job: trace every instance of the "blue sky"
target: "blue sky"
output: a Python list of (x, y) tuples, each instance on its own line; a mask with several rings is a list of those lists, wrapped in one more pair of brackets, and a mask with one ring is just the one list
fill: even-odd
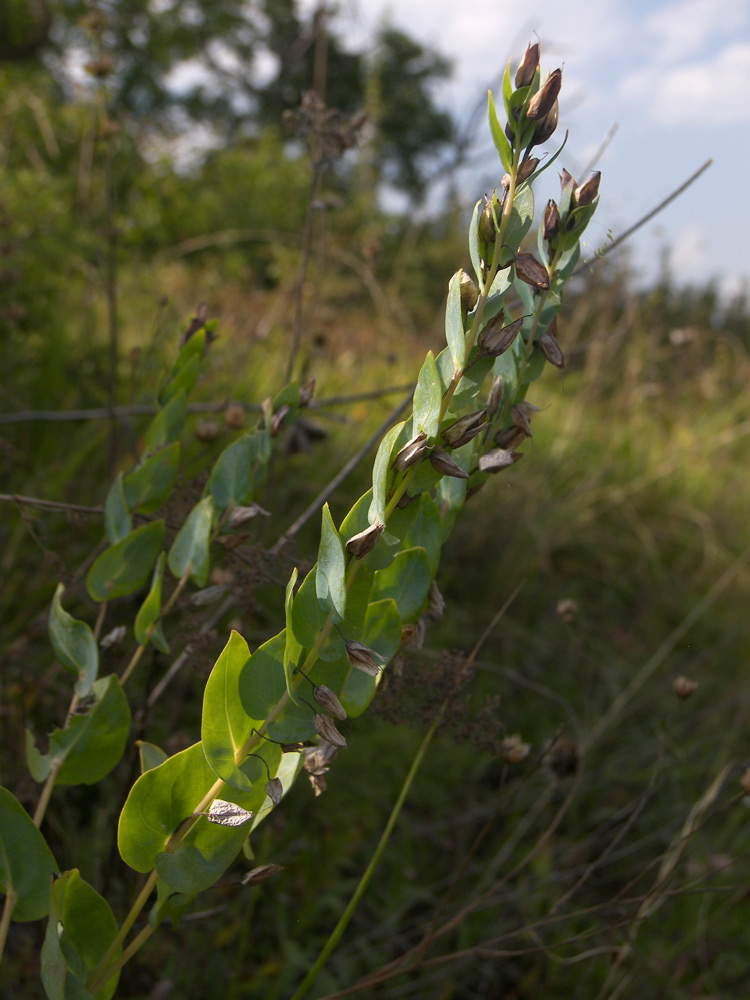
[[(591, 251), (606, 243), (609, 229), (615, 237), (679, 185), (710, 156), (715, 164), (683, 195), (629, 243), (631, 265), (644, 282), (657, 271), (665, 247), (669, 249), (669, 266), (680, 285), (715, 280), (729, 296), (750, 285), (750, 193), (748, 189), (748, 155), (750, 151), (750, 4), (739, 0), (549, 0), (399, 0), (391, 5), (381, 0), (340, 0), (337, 29), (359, 46), (385, 18), (454, 60), (454, 79), (438, 91), (439, 100), (458, 117), (465, 116), (510, 58), (519, 58), (528, 40), (541, 41), (543, 71), (563, 65), (560, 136), (569, 127), (572, 136), (559, 162), (578, 177), (615, 122), (619, 129), (598, 164), (602, 172), (600, 208), (587, 234)], [(479, 140), (488, 153), (475, 172), (460, 179), (468, 205), (500, 180), (491, 149), (480, 134)], [(538, 192), (538, 202), (556, 194), (557, 183), (553, 176)]]

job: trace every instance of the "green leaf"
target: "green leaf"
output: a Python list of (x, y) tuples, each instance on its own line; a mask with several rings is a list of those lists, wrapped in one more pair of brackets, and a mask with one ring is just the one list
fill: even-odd
[[(155, 867), (167, 886), (179, 892), (196, 893), (210, 887), (224, 872), (241, 848), (248, 832), (248, 826), (226, 827), (208, 822), (205, 816), (199, 818), (177, 849), (170, 853), (166, 852), (168, 841), (185, 819), (189, 818), (218, 779), (207, 761), (201, 743), (197, 743), (140, 776), (133, 786), (120, 816), (118, 828), (118, 845), (123, 861), (136, 871), (147, 873)], [(220, 796), (250, 811), (257, 811), (266, 795), (260, 782), (251, 794), (224, 787)]]
[(187, 572), (198, 587), (204, 587), (207, 581), (210, 567), (210, 556), (209, 552), (211, 527), (214, 510), (214, 502), (212, 496), (204, 498), (194, 507), (174, 540), (168, 556), (168, 566), (173, 575), (180, 580)]
[(449, 477), (444, 477), (438, 487), (437, 494), (441, 519), (441, 537), (442, 545), (448, 539), (458, 512), (465, 502), (468, 484), (466, 480)]
[(164, 635), (161, 623), (154, 625), (158, 620), (161, 610), (161, 597), (163, 576), (166, 557), (164, 552), (161, 552), (155, 566), (149, 593), (138, 612), (135, 619), (134, 628), (136, 640), (140, 645), (145, 645), (149, 640), (160, 652), (169, 653), (169, 646)]
[[(116, 936), (118, 927), (110, 906), (80, 875), (77, 868), (64, 873), (54, 884), (49, 895), (49, 920), (41, 955), (43, 984), (48, 997), (55, 1000), (84, 1000), (92, 996), (86, 988), (86, 984)], [(113, 996), (119, 977), (117, 973), (95, 994), (96, 1000), (108, 1000)], [(111, 957), (116, 958), (122, 953), (119, 948)]]
[[(433, 576), (437, 570), (440, 556), (442, 541), (442, 531), (440, 514), (435, 502), (429, 494), (425, 493), (421, 497), (419, 501), (411, 505), (417, 509), (415, 517), (404, 539), (404, 548), (422, 547), (426, 551), (430, 564)], [(454, 458), (459, 457), (454, 453)]]
[(453, 360), (455, 373), (459, 372), (464, 367), (466, 351), (465, 337), (461, 302), (460, 283), (460, 272), (456, 272), (450, 281), (446, 307), (446, 340)]
[(518, 190), (515, 196), (508, 223), (503, 235), (503, 244), (514, 256), (532, 225), (534, 214), (534, 195), (531, 187), (523, 184)]
[(416, 433), (425, 433), (429, 442), (436, 437), (438, 431), (442, 398), (442, 390), (433, 352), (429, 350), (419, 374), (414, 394), (414, 413), (413, 417)]
[(378, 449), (373, 467), (373, 497), (369, 512), (368, 523), (386, 523), (386, 509), (389, 489), (392, 476), (391, 465), (391, 458), (394, 445), (404, 427), (407, 422), (399, 422), (389, 429), (381, 441)]
[(513, 94), (513, 87), (511, 79), (511, 73), (510, 69), (511, 63), (509, 59), (505, 69), (502, 80), (502, 96), (507, 108), (508, 103), (511, 99)]
[(319, 601), (330, 608), (340, 620), (344, 618), (346, 607), (346, 561), (342, 542), (333, 522), (327, 502), (322, 511), (321, 539), (318, 555), (316, 574), (316, 593)]
[(42, 755), (36, 746), (34, 735), (28, 728), (25, 732), (25, 738), (26, 760), (29, 771), (36, 782), (44, 782), (50, 773), (51, 765), (51, 760), (49, 755)]
[(168, 757), (167, 753), (154, 744), (141, 740), (135, 741), (139, 749), (139, 755), (141, 767), (141, 774), (156, 767), (163, 763)]
[(225, 448), (214, 465), (206, 488), (214, 500), (217, 511), (222, 512), (232, 506), (245, 504), (251, 499), (253, 486), (252, 480), (253, 460), (253, 435), (246, 434)]
[(432, 577), (432, 570), (429, 558), (424, 548), (418, 547), (405, 550), (397, 556), (391, 566), (376, 573), (372, 593), (372, 601), (392, 598), (395, 602), (403, 622), (415, 622), (424, 607)]
[(301, 585), (294, 599), (292, 606), (292, 629), (296, 640), (303, 647), (312, 647), (327, 619), (327, 613), (322, 609), (318, 600), (316, 589), (316, 580), (317, 568), (313, 567)]
[(174, 442), (149, 457), (135, 470), (123, 479), (123, 487), (126, 501), (131, 510), (138, 508), (144, 513), (153, 512), (163, 503), (171, 491), (178, 473), (180, 450), (180, 442)]
[(484, 281), (483, 270), (481, 262), (481, 254), (479, 242), (478, 225), (481, 201), (477, 201), (474, 208), (469, 229), (469, 252), (472, 265), (480, 292), (484, 290)]
[(193, 388), (198, 378), (201, 369), (207, 341), (207, 332), (205, 328), (196, 332), (182, 347), (174, 364), (167, 382), (160, 395), (160, 403), (165, 404), (181, 392), (186, 396)]
[(510, 145), (498, 118), (493, 96), (491, 91), (488, 91), (489, 121), (492, 138), (496, 148), (500, 156), (501, 162), (505, 171), (510, 172), (512, 168), (512, 153)]
[(12, 916), (15, 921), (28, 921), (42, 918), (48, 912), (51, 874), (59, 872), (58, 866), (44, 838), (20, 803), (7, 789), (0, 787), (0, 890), (15, 899)]
[(164, 520), (158, 520), (135, 529), (123, 539), (103, 552), (94, 563), (87, 576), (87, 589), (92, 599), (98, 602), (130, 594), (139, 589), (145, 582), (155, 562), (163, 541), (165, 528)]
[(76, 675), (78, 679), (75, 685), (75, 692), (81, 699), (89, 693), (98, 673), (98, 650), (96, 640), (90, 626), (82, 621), (76, 620), (62, 608), (61, 599), (64, 587), (61, 582), (56, 589), (50, 610), (48, 625), (50, 640), (58, 660), (63, 667)]
[[(297, 753), (282, 754), (280, 763), (275, 776), (282, 782), (282, 799), (287, 793), (302, 770), (304, 761), (304, 755)], [(259, 824), (274, 808), (272, 801), (266, 796), (250, 825), (250, 832), (254, 831)], [(250, 842), (246, 841), (243, 850)]]
[[(230, 638), (215, 664), (204, 691), (201, 731), (203, 749), (207, 762), (216, 774), (239, 790), (251, 792), (258, 783), (265, 787), (267, 772), (262, 763), (254, 757), (248, 757), (237, 763), (237, 756), (252, 735), (263, 723), (271, 705), (264, 699), (259, 715), (247, 713), (249, 703), (257, 713), (258, 702), (257, 697), (248, 703), (247, 689), (257, 682), (263, 684), (262, 671), (269, 665), (263, 662), (263, 656), (256, 655), (254, 660), (244, 639), (238, 632), (232, 631)], [(281, 758), (280, 747), (262, 740), (253, 753), (266, 760), (272, 776)], [(271, 699), (277, 693), (274, 684)]]
[(500, 376), (503, 380), (503, 404), (512, 405), (515, 400), (518, 388), (519, 366), (519, 350), (523, 349), (523, 342), (519, 336), (510, 349), (495, 359), (493, 372), (495, 376)]
[[(403, 546), (403, 539), (416, 514), (418, 504), (411, 504), (404, 508), (395, 508), (388, 518), (384, 531), (375, 547), (362, 561), (373, 570), (384, 568), (391, 563), (396, 554)], [(340, 526), (339, 532), (344, 542), (369, 526), (369, 512), (372, 500), (372, 491), (370, 490), (355, 503)]]
[(283, 661), (287, 692), (292, 700), (296, 702), (292, 684), (292, 672), (299, 664), (299, 656), (303, 648), (294, 636), (293, 627), (293, 599), (294, 589), (298, 576), (298, 571), (296, 567), (292, 571), (285, 593), (285, 603), (286, 637)]
[[(457, 412), (469, 405), (478, 394), (484, 383), (487, 376), (493, 365), (493, 359), (489, 357), (483, 357), (471, 364), (465, 375), (460, 379), (452, 399), (452, 407)], [(476, 357), (476, 348), (470, 357)]]
[[(396, 654), (401, 644), (402, 624), (395, 602), (391, 598), (374, 602), (369, 605), (361, 640), (367, 647), (389, 660)], [(349, 672), (340, 695), (341, 702), (348, 715), (353, 718), (362, 714), (370, 703), (382, 676), (382, 672), (376, 677), (372, 677), (353, 667)]]
[(56, 784), (70, 785), (79, 784), (94, 784), (99, 781), (114, 768), (121, 758), (128, 740), (130, 724), (130, 709), (118, 679), (114, 674), (95, 682), (93, 686), (95, 704), (85, 715), (73, 714), (66, 729), (55, 729), (50, 738), (50, 757), (52, 762), (63, 761), (56, 779)]
[(108, 493), (105, 503), (105, 532), (110, 543), (115, 544), (129, 534), (132, 529), (132, 522), (127, 504), (123, 487), (123, 473), (119, 472)]
[(187, 416), (187, 404), (185, 390), (178, 390), (166, 405), (159, 410), (146, 431), (144, 449), (145, 453), (153, 453), (174, 441), (179, 437)]

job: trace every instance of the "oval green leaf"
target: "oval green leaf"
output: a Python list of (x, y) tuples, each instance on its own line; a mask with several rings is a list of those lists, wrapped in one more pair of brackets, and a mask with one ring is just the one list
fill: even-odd
[(50, 640), (58, 660), (63, 667), (76, 675), (78, 679), (75, 685), (75, 692), (81, 699), (89, 693), (98, 673), (98, 648), (93, 632), (86, 622), (75, 619), (62, 608), (61, 601), (64, 586), (60, 582), (56, 589), (50, 610), (48, 625)]
[(168, 567), (176, 578), (181, 579), (187, 572), (198, 587), (204, 587), (208, 578), (210, 563), (210, 556), (209, 552), (211, 527), (214, 510), (214, 502), (212, 496), (206, 496), (194, 507), (175, 539), (168, 555)]
[(126, 477), (123, 482), (124, 495), (130, 510), (140, 509), (143, 513), (153, 512), (163, 503), (171, 491), (178, 473), (180, 450), (180, 443), (176, 441), (160, 450), (147, 459), (135, 470)]
[(184, 391), (178, 390), (168, 403), (159, 410), (146, 431), (144, 449), (145, 453), (153, 453), (174, 441), (179, 437), (187, 416), (187, 408), (186, 395)]
[(321, 535), (316, 572), (316, 593), (320, 603), (334, 612), (339, 620), (344, 619), (346, 608), (346, 561), (342, 542), (333, 522), (327, 502), (322, 511)]
[(135, 529), (123, 539), (103, 552), (94, 563), (87, 576), (87, 588), (92, 599), (98, 602), (130, 594), (139, 589), (146, 581), (160, 551), (164, 536), (165, 526), (161, 519)]
[(52, 762), (63, 761), (56, 779), (56, 784), (70, 785), (79, 784), (94, 784), (99, 781), (114, 768), (121, 758), (128, 740), (130, 724), (130, 709), (118, 679), (114, 674), (95, 682), (93, 686), (95, 705), (84, 715), (73, 715), (66, 729), (55, 729), (50, 738), (50, 757)]
[(125, 496), (123, 485), (123, 473), (119, 472), (108, 493), (105, 503), (105, 532), (110, 543), (115, 544), (129, 534), (132, 529), (132, 522)]
[(7, 789), (0, 787), (0, 890), (13, 898), (13, 919), (17, 921), (27, 921), (40, 919), (48, 913), (51, 875), (60, 871), (44, 838), (20, 803)]
[(413, 416), (414, 424), (417, 433), (424, 433), (430, 442), (437, 434), (439, 425), (442, 394), (440, 379), (432, 350), (428, 352), (420, 371), (415, 389), (413, 404), (414, 412)]
[(422, 610), (426, 601), (432, 576), (432, 570), (429, 558), (424, 548), (418, 547), (401, 551), (389, 568), (376, 572), (372, 593), (372, 601), (392, 598), (395, 602), (402, 620), (406, 622), (415, 622)]

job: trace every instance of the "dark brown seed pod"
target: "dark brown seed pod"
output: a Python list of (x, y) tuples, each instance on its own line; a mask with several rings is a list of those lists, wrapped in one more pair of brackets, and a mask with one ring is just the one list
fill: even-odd
[(546, 359), (553, 365), (561, 370), (565, 368), (565, 359), (563, 354), (555, 337), (547, 330), (539, 339), (539, 346)]
[(289, 406), (285, 404), (281, 406), (277, 412), (273, 416), (271, 422), (271, 436), (274, 437), (278, 436), (284, 420), (290, 411)]
[(533, 134), (531, 143), (529, 148), (535, 145), (539, 145), (547, 141), (554, 133), (557, 128), (559, 119), (559, 106), (557, 100), (542, 120), (537, 125)]
[(314, 697), (320, 706), (339, 720), (346, 720), (347, 714), (337, 696), (330, 688), (325, 685), (316, 685), (314, 688)]
[(557, 100), (561, 86), (562, 70), (558, 68), (550, 73), (540, 89), (531, 100), (526, 110), (526, 118), (533, 120), (544, 119)]
[(265, 793), (274, 805), (278, 805), (282, 799), (283, 793), (283, 787), (279, 777), (274, 777), (267, 782), (265, 788)]
[(550, 199), (546, 206), (543, 218), (543, 239), (550, 244), (557, 237), (560, 227), (560, 219), (559, 208), (554, 200)]
[(477, 302), (479, 297), (479, 291), (477, 285), (465, 270), (461, 269), (459, 272), (459, 280), (461, 304), (468, 313), (473, 309)]
[(504, 383), (501, 376), (495, 376), (488, 398), (487, 409), (490, 414), (496, 414), (499, 410), (502, 399)]
[(495, 442), (501, 449), (512, 450), (518, 444), (525, 440), (526, 436), (523, 430), (514, 425), (513, 427), (503, 429), (495, 435)]
[(540, 52), (540, 47), (538, 42), (533, 44), (528, 44), (517, 70), (515, 77), (515, 84), (516, 88), (528, 86), (532, 83), (536, 70), (539, 66)]
[(593, 171), (590, 179), (576, 189), (573, 199), (577, 207), (590, 205), (598, 195), (601, 175), (600, 171)]
[(419, 461), (423, 456), (426, 449), (426, 434), (421, 432), (404, 445), (399, 451), (393, 461), (392, 466), (395, 471), (402, 471)]
[(315, 377), (310, 377), (300, 386), (299, 397), (299, 403), (300, 407), (304, 407), (308, 406), (314, 394), (316, 382)]
[(531, 253), (523, 253), (517, 255), (514, 261), (517, 275), (521, 280), (533, 287), (542, 290), (549, 290), (550, 278), (547, 269)]
[(383, 524), (376, 522), (367, 528), (351, 537), (346, 543), (346, 550), (356, 558), (362, 558), (370, 552), (375, 547), (385, 528)]
[(350, 640), (345, 643), (346, 652), (351, 666), (371, 676), (376, 676), (380, 673), (382, 666), (386, 661), (384, 657), (355, 640)]
[(478, 342), (479, 351), (483, 356), (497, 357), (504, 353), (513, 343), (523, 324), (523, 318), (518, 319), (505, 326), (502, 325), (504, 321), (504, 314), (501, 312), (489, 322), (479, 335)]
[(486, 243), (494, 243), (497, 234), (491, 200), (485, 196), (485, 205), (478, 221), (478, 233), (480, 240)]
[(444, 441), (450, 448), (459, 448), (470, 441), (487, 427), (487, 409), (482, 409), (464, 416), (455, 421), (443, 430), (442, 435)]
[(258, 516), (271, 517), (270, 513), (259, 505), (255, 503), (250, 503), (249, 505), (236, 507), (232, 509), (227, 522), (230, 528), (236, 528)]
[(315, 713), (313, 720), (313, 724), (317, 733), (334, 746), (342, 749), (347, 747), (347, 742), (345, 738), (337, 729), (329, 716), (321, 713)]
[(245, 874), (241, 881), (243, 885), (252, 885), (263, 881), (284, 870), (283, 866), (276, 864), (264, 864), (253, 869)]
[[(527, 180), (534, 172), (540, 163), (540, 159), (535, 157), (525, 157), (519, 166), (517, 173), (517, 184), (520, 184)], [(535, 142), (541, 142), (546, 140), (535, 140)], [(536, 138), (537, 129), (534, 134)], [(536, 128), (539, 129), (541, 125)]]
[(514, 460), (513, 453), (501, 448), (495, 448), (479, 458), (479, 467), (480, 471), (494, 474), (514, 464)]
[(465, 470), (461, 468), (448, 452), (444, 448), (437, 446), (431, 453), (429, 457), (431, 463), (435, 469), (443, 475), (455, 478), (464, 479), (468, 479), (469, 475)]
[(526, 437), (532, 437), (532, 432), (529, 418), (529, 414), (522, 404), (514, 404), (511, 408), (511, 418), (516, 427), (523, 431)]
[(577, 185), (574, 177), (564, 168), (563, 169), (560, 175), (561, 185), (561, 192), (564, 193), (569, 188), (575, 189)]

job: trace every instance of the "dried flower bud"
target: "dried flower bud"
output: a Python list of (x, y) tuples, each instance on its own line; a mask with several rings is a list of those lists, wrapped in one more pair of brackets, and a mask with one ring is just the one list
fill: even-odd
[(195, 435), (198, 440), (205, 443), (211, 443), (216, 439), (219, 433), (219, 427), (215, 420), (202, 420), (197, 422), (195, 429)]
[(536, 125), (529, 148), (533, 146), (542, 144), (548, 140), (554, 133), (557, 128), (559, 119), (559, 106), (557, 100), (555, 102), (542, 120)]
[(689, 679), (682, 675), (674, 679), (672, 687), (675, 694), (682, 700), (689, 698), (698, 688), (698, 683)]
[(526, 110), (526, 118), (533, 120), (544, 119), (557, 100), (561, 85), (562, 69), (556, 69), (549, 74), (540, 89), (531, 100)]
[(487, 407), (487, 411), (491, 414), (496, 414), (499, 410), (502, 400), (504, 384), (501, 376), (495, 376), (488, 398)]
[(245, 422), (245, 417), (244, 408), (239, 404), (232, 404), (226, 408), (224, 416), (225, 423), (232, 429), (239, 429), (243, 427)]
[(478, 221), (478, 234), (480, 239), (486, 243), (494, 243), (497, 234), (491, 200), (485, 195), (485, 205)]
[(547, 330), (539, 339), (539, 345), (546, 359), (552, 364), (562, 370), (565, 368), (565, 359), (563, 354), (555, 337)]
[(235, 507), (231, 512), (228, 519), (228, 526), (235, 529), (250, 520), (258, 516), (271, 517), (270, 513), (259, 505), (255, 503), (251, 503), (248, 505)]
[(514, 735), (504, 738), (501, 744), (501, 753), (505, 761), (512, 765), (520, 764), (528, 755), (531, 749), (530, 744), (523, 742), (519, 734), (512, 734)]
[(573, 624), (577, 616), (578, 610), (577, 600), (570, 598), (559, 600), (556, 606), (556, 614), (567, 624)]
[(327, 782), (321, 775), (313, 774), (309, 774), (308, 777), (314, 793), (315, 797), (317, 797), (324, 793), (327, 789)]
[(209, 822), (224, 826), (233, 827), (240, 826), (254, 817), (254, 813), (246, 810), (235, 803), (216, 798), (211, 804), (208, 813), (205, 814)]
[(280, 779), (278, 777), (274, 777), (267, 782), (265, 786), (265, 793), (275, 806), (279, 804), (283, 796), (283, 786)]
[(246, 873), (240, 882), (244, 885), (250, 885), (259, 883), (276, 874), (284, 870), (283, 866), (276, 864), (269, 863), (257, 867)]
[(469, 475), (465, 470), (461, 468), (448, 452), (442, 447), (438, 446), (430, 454), (430, 461), (434, 468), (443, 475), (461, 479), (468, 479)]
[(273, 416), (271, 420), (271, 424), (270, 428), (272, 437), (278, 436), (285, 418), (290, 411), (290, 407), (284, 403)]
[(514, 425), (513, 427), (507, 428), (500, 431), (495, 435), (495, 442), (501, 449), (511, 450), (517, 445), (524, 441), (526, 436), (523, 430)]
[(477, 285), (465, 270), (461, 268), (459, 275), (460, 297), (462, 306), (468, 313), (472, 310), (478, 301), (479, 293)]
[(375, 547), (385, 528), (386, 527), (377, 521), (362, 531), (352, 536), (346, 543), (346, 548), (348, 552), (357, 558), (362, 558), (370, 552)]
[(397, 471), (402, 471), (419, 461), (422, 458), (426, 448), (426, 434), (421, 432), (410, 440), (397, 454), (392, 464), (393, 469)]
[(558, 236), (560, 225), (560, 219), (559, 208), (554, 200), (550, 199), (546, 206), (543, 218), (543, 239), (550, 243)]
[(479, 334), (478, 345), (480, 353), (486, 356), (497, 357), (504, 353), (513, 343), (523, 324), (523, 318), (516, 320), (505, 326), (502, 325), (505, 317), (502, 311), (493, 318)]
[(422, 649), (426, 632), (426, 620), (424, 615), (420, 615), (416, 624), (412, 640), (412, 644), (418, 649)]
[(202, 589), (191, 596), (190, 603), (199, 607), (211, 605), (221, 598), (226, 591), (226, 585), (217, 584)]
[[(517, 184), (521, 184), (531, 176), (539, 165), (540, 159), (535, 157), (526, 157), (519, 166), (517, 173)], [(537, 132), (541, 125), (535, 131), (534, 136), (536, 137)], [(539, 142), (545, 141), (543, 138)], [(537, 141), (535, 137), (535, 142)]]
[(540, 48), (538, 43), (528, 44), (517, 70), (515, 78), (515, 84), (516, 88), (528, 86), (532, 83), (536, 71), (539, 65), (540, 53)]
[(114, 628), (103, 637), (100, 642), (100, 648), (103, 650), (107, 650), (121, 643), (127, 632), (127, 628), (125, 625), (121, 625)]
[(446, 444), (452, 448), (459, 448), (470, 441), (487, 427), (487, 409), (482, 409), (472, 413), (468, 414), (458, 419), (443, 430), (442, 437)]
[(316, 382), (315, 377), (311, 377), (300, 386), (299, 395), (299, 407), (306, 407), (310, 402), (314, 393)]
[(445, 601), (438, 587), (437, 583), (433, 580), (431, 583), (428, 595), (428, 613), (430, 618), (434, 620), (438, 620), (442, 618), (445, 610)]
[(550, 283), (549, 273), (546, 268), (530, 253), (521, 253), (516, 256), (515, 260), (516, 274), (521, 280), (535, 288), (542, 290), (548, 290)]
[(479, 458), (479, 467), (480, 471), (494, 474), (514, 464), (514, 457), (512, 452), (501, 448), (497, 448), (488, 452)]
[(314, 688), (314, 697), (318, 704), (333, 716), (340, 720), (346, 720), (347, 714), (337, 696), (330, 688), (325, 685), (316, 685)]
[(384, 657), (355, 640), (350, 640), (345, 643), (346, 652), (351, 666), (371, 676), (376, 676), (380, 673), (382, 666), (386, 661)]
[(593, 171), (591, 178), (582, 185), (576, 188), (573, 200), (577, 207), (590, 205), (596, 198), (598, 194), (601, 175), (600, 171)]
[(329, 716), (321, 713), (315, 713), (313, 720), (313, 724), (317, 733), (334, 746), (342, 749), (347, 747), (347, 743), (345, 738), (337, 729)]
[(338, 747), (324, 739), (316, 746), (305, 749), (304, 754), (303, 768), (311, 774), (316, 775), (320, 775), (328, 772), (330, 764), (336, 756), (338, 752)]
[(560, 175), (561, 185), (561, 191), (564, 195), (566, 189), (571, 188), (575, 191), (576, 185), (576, 180), (564, 167)]
[(522, 430), (526, 437), (532, 437), (531, 427), (529, 417), (529, 412), (523, 403), (521, 404), (514, 404), (511, 408), (511, 418), (516, 427)]

